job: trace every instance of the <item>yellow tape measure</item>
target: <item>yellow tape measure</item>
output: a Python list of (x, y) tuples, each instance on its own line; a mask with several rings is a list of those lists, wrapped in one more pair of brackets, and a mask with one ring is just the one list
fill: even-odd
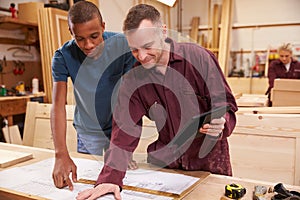
[(243, 186), (239, 184), (231, 183), (233, 184), (227, 184), (225, 187), (225, 196), (230, 198), (233, 199), (239, 199), (243, 197), (246, 193), (246, 190)]

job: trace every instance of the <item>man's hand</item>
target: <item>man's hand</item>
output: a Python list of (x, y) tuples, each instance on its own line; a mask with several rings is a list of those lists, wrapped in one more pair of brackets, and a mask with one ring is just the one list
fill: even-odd
[(133, 170), (138, 169), (138, 166), (136, 161), (132, 159), (134, 158), (131, 157), (130, 161), (129, 159), (128, 167), (126, 167), (130, 170)]
[(95, 188), (89, 189), (87, 189), (81, 192), (79, 192), (77, 198), (76, 196), (76, 200), (94, 200), (101, 196), (102, 196), (109, 193), (113, 193), (116, 200), (121, 200), (120, 187), (117, 185), (108, 183), (98, 184)]
[(224, 128), (224, 125), (226, 121), (224, 117), (220, 117), (222, 118), (214, 119), (209, 123), (211, 124), (204, 124), (199, 130), (200, 133), (206, 134), (214, 137), (218, 137), (222, 132)]
[[(64, 156), (66, 157), (57, 158), (56, 156), (55, 161), (55, 163), (53, 171), (52, 176), (54, 183), (57, 188), (62, 188), (66, 186), (68, 186), (70, 190), (73, 190), (73, 184), (72, 182), (77, 182), (77, 167), (69, 156)], [(69, 176), (71, 172), (72, 174), (72, 181)]]

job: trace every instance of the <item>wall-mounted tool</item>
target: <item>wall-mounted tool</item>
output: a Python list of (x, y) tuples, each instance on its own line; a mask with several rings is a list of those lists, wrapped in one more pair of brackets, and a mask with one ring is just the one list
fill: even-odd
[(13, 57), (24, 58), (34, 58), (33, 52), (32, 54), (31, 51), (26, 49), (22, 47), (10, 47), (12, 48), (8, 48), (7, 51), (15, 50), (12, 54)]
[(13, 70), (14, 75), (22, 75), (25, 71), (25, 66), (24, 62), (20, 61), (21, 60), (15, 61), (14, 59), (15, 68)]

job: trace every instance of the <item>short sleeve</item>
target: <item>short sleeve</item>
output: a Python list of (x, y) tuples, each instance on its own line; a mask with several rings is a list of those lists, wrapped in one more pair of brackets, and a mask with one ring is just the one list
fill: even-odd
[(52, 59), (52, 73), (53, 81), (55, 82), (62, 81), (67, 82), (67, 81), (69, 74), (66, 64), (65, 60), (61, 51), (57, 50), (57, 52), (56, 50)]

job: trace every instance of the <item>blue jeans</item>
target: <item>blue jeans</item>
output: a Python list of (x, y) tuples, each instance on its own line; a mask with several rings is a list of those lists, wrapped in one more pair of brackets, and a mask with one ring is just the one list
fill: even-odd
[(78, 132), (77, 137), (77, 151), (81, 153), (91, 154), (95, 155), (99, 155), (102, 156), (105, 150), (107, 150), (109, 146), (109, 138), (107, 137), (103, 134), (79, 134)]

